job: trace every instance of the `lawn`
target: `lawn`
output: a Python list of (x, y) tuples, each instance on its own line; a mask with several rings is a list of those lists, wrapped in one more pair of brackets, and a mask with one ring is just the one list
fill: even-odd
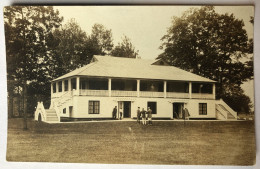
[(255, 162), (255, 144), (254, 121), (186, 121), (185, 125), (179, 121), (154, 121), (153, 126), (142, 126), (133, 121), (73, 123), (53, 124), (39, 123), (29, 119), (28, 126), (30, 130), (22, 131), (22, 119), (9, 119), (8, 124), (8, 133), (7, 156), (7, 161), (21, 161), (34, 162), (38, 161), (45, 162), (65, 162), (88, 163), (108, 163), (131, 164), (181, 164), (198, 165), (196, 164), (206, 165), (210, 164), (217, 165), (253, 165)]

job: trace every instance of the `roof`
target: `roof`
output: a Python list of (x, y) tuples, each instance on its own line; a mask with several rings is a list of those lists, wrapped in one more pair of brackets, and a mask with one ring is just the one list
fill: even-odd
[(87, 65), (73, 71), (53, 80), (55, 81), (75, 76), (87, 76), (100, 77), (123, 78), (145, 79), (168, 80), (178, 81), (209, 82), (216, 82), (209, 79), (178, 68), (173, 66), (151, 65), (157, 61), (153, 60), (138, 59), (107, 56), (99, 56), (95, 55), (93, 58), (93, 62)]

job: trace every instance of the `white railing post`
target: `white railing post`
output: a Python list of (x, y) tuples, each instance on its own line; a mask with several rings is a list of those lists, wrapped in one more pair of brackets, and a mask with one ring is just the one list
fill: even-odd
[(71, 78), (69, 78), (68, 81), (68, 91), (71, 92)]
[(189, 82), (189, 97), (191, 100), (192, 96), (192, 84), (193, 83)]
[(215, 94), (216, 94), (216, 90), (215, 83), (213, 83), (212, 92), (214, 101), (216, 99)]
[(77, 77), (76, 80), (76, 95), (79, 95), (80, 93), (80, 77)]
[(111, 78), (109, 78), (108, 81), (108, 96), (111, 97)]
[(65, 91), (65, 83), (63, 79), (62, 81), (62, 93), (66, 92)]
[(168, 97), (167, 96), (167, 81), (164, 81), (164, 98)]
[(53, 83), (51, 83), (51, 99), (53, 96)]
[(140, 97), (140, 80), (137, 80), (137, 97)]
[(56, 93), (60, 92), (59, 91), (58, 81), (54, 83), (56, 83)]

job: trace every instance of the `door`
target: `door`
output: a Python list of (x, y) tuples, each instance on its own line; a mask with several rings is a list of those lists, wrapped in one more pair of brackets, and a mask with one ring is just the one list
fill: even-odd
[(130, 118), (131, 116), (131, 102), (129, 101), (124, 101), (124, 102), (123, 106), (124, 104), (123, 112), (123, 117), (126, 118)]
[(69, 117), (72, 117), (73, 113), (73, 106), (69, 106)]
[(176, 119), (182, 118), (182, 112), (184, 104), (185, 103), (173, 103), (173, 118), (178, 118)]

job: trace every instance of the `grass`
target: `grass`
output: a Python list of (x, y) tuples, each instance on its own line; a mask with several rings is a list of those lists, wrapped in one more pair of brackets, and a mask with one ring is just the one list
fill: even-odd
[(22, 130), (22, 119), (9, 119), (8, 124), (8, 133), (7, 156), (7, 161), (48, 162), (65, 162), (88, 163), (108, 163), (131, 164), (166, 164), (211, 165), (253, 165), (255, 162), (255, 144), (254, 121), (186, 121), (185, 126), (183, 122), (167, 121), (154, 121), (153, 126), (142, 126), (133, 121), (117, 122), (100, 122), (78, 123), (49, 124), (36, 122), (30, 119), (28, 123), (29, 130), (26, 131)]

